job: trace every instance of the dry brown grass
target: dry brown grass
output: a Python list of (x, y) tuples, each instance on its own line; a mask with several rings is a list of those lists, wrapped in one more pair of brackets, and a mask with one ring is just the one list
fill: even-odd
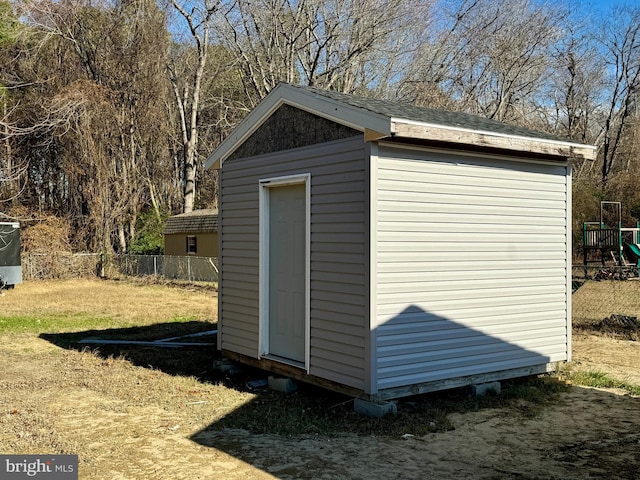
[(99, 319), (103, 328), (125, 327), (131, 325), (141, 326), (186, 319), (196, 319), (202, 321), (215, 322), (217, 318), (217, 304), (213, 288), (192, 287), (176, 288), (168, 288), (164, 285), (147, 284), (140, 282), (107, 281), (96, 279), (75, 279), (54, 281), (32, 281), (21, 284), (1, 297), (3, 317), (24, 317), (36, 315), (40, 317), (66, 317), (77, 320), (77, 325), (65, 322), (65, 332), (86, 328), (82, 318)]
[(637, 367), (637, 361), (640, 355), (640, 344), (637, 340), (640, 336), (638, 318), (640, 318), (640, 281), (636, 280), (619, 281), (613, 280), (604, 280), (598, 281), (590, 280), (583, 285), (572, 295), (573, 329), (573, 361), (567, 368), (575, 372), (606, 372), (620, 381), (640, 386), (640, 373)]
[[(73, 344), (73, 340), (101, 332), (107, 337), (144, 338), (178, 334), (186, 329), (215, 328), (216, 296), (212, 288), (194, 287), (171, 288), (165, 285), (94, 280), (27, 281), (1, 296), (0, 327), (9, 321), (24, 322), (36, 319), (25, 331), (10, 329), (0, 336), (0, 452), (19, 454), (65, 453), (80, 455), (80, 478), (110, 479), (115, 478), (182, 478), (195, 446), (188, 437), (254, 399), (254, 395), (216, 382), (203, 381), (198, 375), (211, 373), (215, 348), (173, 350), (138, 347), (86, 348)], [(168, 461), (165, 453), (169, 445), (171, 450)]]
[[(4, 337), (0, 364), (0, 452), (30, 454), (55, 453), (78, 454), (80, 459), (80, 478), (116, 479), (116, 471), (123, 478), (185, 478), (173, 472), (171, 468), (184, 468), (183, 460), (194, 451), (188, 436), (252, 400), (253, 395), (217, 384), (205, 383), (191, 376), (175, 376), (157, 369), (138, 367), (125, 358), (105, 357), (102, 353), (90, 351), (62, 350), (43, 340), (23, 336), (8, 346)], [(167, 476), (156, 476), (153, 468), (162, 468), (167, 467)]]

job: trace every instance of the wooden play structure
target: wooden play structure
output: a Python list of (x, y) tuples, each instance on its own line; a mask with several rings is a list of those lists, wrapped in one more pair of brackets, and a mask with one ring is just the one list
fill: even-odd
[(640, 227), (622, 227), (622, 209), (621, 202), (607, 201), (602, 201), (600, 207), (600, 220), (596, 222), (583, 222), (583, 258), (585, 267), (594, 260), (604, 266), (607, 262), (611, 261), (620, 266), (635, 266), (640, 272)]

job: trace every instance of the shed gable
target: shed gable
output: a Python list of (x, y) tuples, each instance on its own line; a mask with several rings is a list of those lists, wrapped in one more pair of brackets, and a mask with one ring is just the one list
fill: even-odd
[(359, 131), (286, 104), (283, 104), (245, 141), (234, 152), (229, 158), (229, 160), (244, 158), (307, 146), (362, 135)]

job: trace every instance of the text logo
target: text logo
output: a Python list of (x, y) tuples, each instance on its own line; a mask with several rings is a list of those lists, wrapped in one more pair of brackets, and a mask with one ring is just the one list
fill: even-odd
[(5, 480), (30, 479), (63, 480), (78, 480), (78, 455), (0, 455), (0, 479)]

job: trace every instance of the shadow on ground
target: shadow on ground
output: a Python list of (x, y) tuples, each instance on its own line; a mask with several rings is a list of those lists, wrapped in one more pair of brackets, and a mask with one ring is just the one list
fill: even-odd
[[(470, 396), (467, 387), (415, 397), (398, 399), (398, 414), (380, 419), (373, 419), (354, 413), (353, 398), (309, 384), (297, 382), (297, 390), (287, 395), (267, 388), (269, 372), (238, 364), (233, 371), (219, 371), (214, 369), (214, 362), (221, 359), (221, 355), (214, 345), (204, 345), (217, 342), (215, 335), (184, 337), (215, 329), (216, 325), (208, 322), (193, 321), (177, 323), (163, 323), (139, 327), (60, 333), (43, 333), (40, 337), (62, 348), (79, 351), (88, 350), (102, 358), (124, 358), (137, 366), (158, 370), (171, 375), (195, 377), (204, 382), (220, 384), (232, 389), (255, 394), (255, 399), (211, 425), (207, 430), (243, 429), (251, 433), (284, 435), (307, 434), (335, 435), (345, 432), (367, 435), (388, 435), (397, 436), (410, 431), (423, 434), (451, 429), (447, 416), (449, 412), (501, 406), (513, 395), (528, 395), (522, 391), (542, 392), (541, 399), (532, 402), (532, 409), (538, 401), (545, 403), (559, 387), (541, 380), (512, 381), (499, 397), (477, 398)], [(188, 347), (173, 348), (145, 345), (81, 343), (85, 339), (105, 340), (154, 341), (182, 336), (177, 341), (187, 341), (201, 344)], [(193, 438), (195, 442), (207, 445), (208, 432)]]
[[(557, 479), (612, 478), (627, 479), (638, 478), (639, 461), (637, 456), (639, 399), (581, 387), (567, 387), (561, 397), (543, 395), (548, 399), (536, 405), (521, 392), (509, 401), (492, 398), (489, 403), (472, 406), (462, 392), (431, 394), (399, 403), (399, 415), (378, 419), (362, 419), (347, 410), (341, 413), (344, 422), (342, 431), (353, 435), (258, 434), (255, 428), (224, 428), (226, 422), (260, 408), (254, 402), (193, 436), (192, 440), (207, 447), (219, 449), (280, 479), (352, 478), (367, 479), (496, 478)], [(467, 414), (446, 432), (425, 433), (423, 427), (437, 421), (426, 409), (438, 405), (446, 412)], [(529, 383), (528, 381), (505, 385), (508, 396)], [(280, 424), (273, 424), (272, 433), (281, 430)], [(274, 419), (285, 424), (290, 418)], [(551, 383), (542, 390), (556, 389)], [(302, 423), (300, 415), (293, 419)]]
[[(88, 350), (105, 359), (123, 357), (138, 366), (159, 370), (171, 375), (193, 376), (205, 381), (214, 380), (213, 361), (220, 357), (215, 346), (216, 335), (192, 335), (215, 330), (216, 325), (209, 322), (198, 321), (163, 323), (137, 327), (50, 334), (44, 333), (40, 337), (62, 348), (80, 351)], [(165, 339), (175, 339), (160, 343), (190, 342), (192, 346), (171, 347), (159, 345), (129, 344), (100, 344), (100, 340), (113, 341), (151, 342)], [(84, 344), (83, 340), (92, 340)]]
[[(306, 434), (333, 435), (345, 432), (367, 435), (383, 435), (400, 436), (409, 431), (420, 435), (452, 429), (447, 414), (508, 405), (515, 398), (527, 398), (527, 410), (536, 411), (564, 388), (564, 384), (541, 378), (505, 380), (502, 395), (479, 398), (470, 395), (469, 387), (447, 390), (419, 396), (397, 399), (397, 414), (380, 419), (370, 419), (354, 412), (353, 398), (312, 385), (298, 381), (298, 390), (288, 395), (267, 388), (267, 379), (272, 373), (246, 366), (237, 365), (236, 371), (221, 371), (214, 369), (214, 362), (222, 357), (216, 346), (216, 335), (188, 336), (215, 329), (215, 324), (199, 321), (154, 324), (148, 326), (51, 334), (41, 334), (40, 337), (60, 347), (80, 351), (89, 350), (103, 358), (123, 357), (135, 365), (175, 375), (195, 377), (202, 381), (219, 384), (240, 391), (255, 393), (255, 398), (241, 408), (216, 421), (205, 430), (243, 429), (254, 434), (270, 434), (285, 435)], [(486, 348), (534, 355), (520, 348), (460, 326), (444, 318), (433, 315), (416, 308), (408, 308), (406, 313), (423, 316), (425, 321), (453, 329), (465, 338), (472, 334), (479, 335), (481, 344), (490, 343)], [(206, 342), (210, 345), (169, 348), (147, 345), (119, 345), (81, 342), (87, 339), (139, 341), (154, 341), (181, 336), (176, 341)], [(206, 446), (206, 433), (202, 435), (194, 435), (193, 440)], [(535, 362), (545, 363), (548, 358), (535, 356)]]
[[(464, 388), (399, 399), (397, 415), (374, 419), (355, 414), (351, 398), (310, 385), (298, 383), (298, 390), (288, 394), (272, 391), (265, 386), (268, 372), (244, 367), (232, 375), (213, 371), (213, 361), (221, 357), (214, 346), (169, 348), (135, 345), (107, 345), (78, 343), (87, 338), (151, 341), (205, 332), (216, 327), (212, 323), (195, 321), (183, 323), (168, 323), (139, 327), (39, 335), (44, 339), (62, 348), (79, 351), (88, 349), (102, 358), (123, 357), (138, 366), (159, 370), (172, 375), (198, 377), (201, 381), (223, 384), (232, 389), (254, 392), (254, 399), (189, 437), (197, 444), (221, 450), (278, 478), (319, 478), (320, 473), (338, 478), (365, 478), (363, 472), (379, 472), (378, 478), (423, 478), (424, 470), (432, 467), (430, 454), (431, 442), (446, 452), (455, 445), (454, 467), (475, 465), (476, 457), (464, 455), (467, 450), (473, 453), (474, 443), (473, 435), (463, 427), (460, 433), (453, 431), (450, 414), (504, 408), (493, 416), (499, 424), (508, 416), (524, 429), (517, 435), (535, 439), (539, 456), (515, 469), (512, 477), (541, 478), (550, 463), (565, 478), (579, 478), (578, 471), (595, 475), (608, 471), (617, 471), (620, 478), (632, 478), (638, 466), (635, 454), (640, 437), (637, 431), (638, 400), (590, 390), (588, 394), (573, 394), (566, 400), (565, 394), (583, 390), (544, 376), (503, 381), (502, 395), (475, 398)], [(407, 446), (413, 447), (400, 466), (386, 460), (390, 442), (414, 442), (394, 444), (398, 452), (407, 452)], [(582, 411), (606, 414), (608, 418), (594, 419), (587, 425), (572, 420)], [(516, 435), (488, 429), (485, 441), (502, 447), (503, 435)], [(500, 472), (503, 464), (489, 456), (482, 465), (485, 470)], [(557, 425), (564, 425), (552, 440), (538, 438), (540, 432)], [(213, 336), (191, 337), (194, 342), (214, 342)], [(618, 418), (616, 412), (630, 411), (630, 418)], [(546, 418), (549, 413), (559, 409), (563, 414)], [(429, 437), (424, 435), (446, 431), (450, 433)], [(345, 444), (339, 443), (346, 433), (350, 434)], [(540, 427), (539, 418), (548, 423)], [(481, 428), (482, 422), (469, 428)]]

